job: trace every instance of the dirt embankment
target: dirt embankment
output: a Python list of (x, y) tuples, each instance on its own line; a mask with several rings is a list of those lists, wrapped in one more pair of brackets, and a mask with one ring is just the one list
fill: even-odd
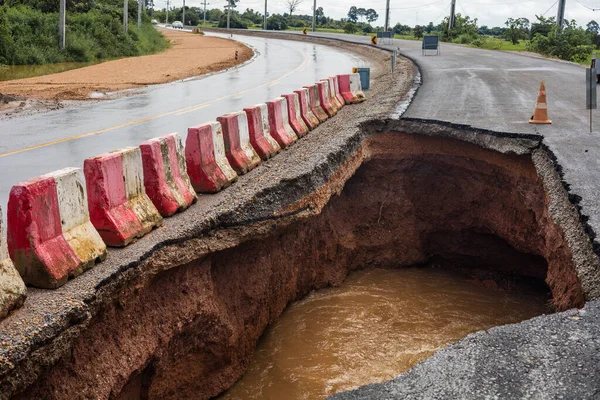
[[(306, 210), (284, 219), (216, 232), (205, 238), (178, 245), (177, 253), (199, 247), (211, 248), (216, 241), (237, 241), (245, 237), (240, 245), (208, 254), (160, 274), (143, 286), (121, 287), (119, 299), (105, 306), (76, 341), (69, 357), (65, 357), (29, 390), (23, 398), (39, 398), (52, 390), (54, 398), (68, 398), (72, 393), (101, 398), (211, 398), (231, 386), (243, 373), (265, 328), (277, 319), (289, 303), (318, 288), (341, 284), (349, 272), (359, 268), (413, 266), (437, 259), (443, 265), (457, 266), (473, 272), (473, 277), (497, 279), (501, 276), (520, 276), (547, 282), (559, 309), (582, 305), (584, 298), (562, 230), (551, 219), (543, 184), (530, 155), (505, 155), (457, 140), (396, 132), (389, 132), (373, 137), (352, 154), (324, 186), (289, 207), (285, 212)], [(171, 256), (179, 258), (167, 247), (147, 262), (155, 268), (161, 263), (173, 263)]]
[[(106, 94), (126, 89), (142, 88), (150, 85), (166, 83), (222, 70), (244, 63), (253, 57), (253, 52), (249, 47), (232, 40), (172, 30), (162, 29), (161, 31), (171, 43), (171, 47), (166, 51), (156, 54), (145, 56), (125, 58), (54, 74), (30, 78), (0, 82), (0, 112), (5, 114), (9, 112), (15, 113), (24, 110), (55, 108), (60, 106), (58, 101), (67, 100), (89, 100), (92, 93)], [(94, 99), (102, 98), (95, 95)]]

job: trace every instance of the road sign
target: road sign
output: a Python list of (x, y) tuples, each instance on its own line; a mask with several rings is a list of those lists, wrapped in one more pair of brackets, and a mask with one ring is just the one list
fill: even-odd
[(378, 44), (378, 40), (377, 36), (372, 36), (371, 38), (371, 42), (373, 45), (377, 45)]
[(304, 29), (303, 29), (302, 33), (305, 35), (307, 35), (308, 32), (306, 28)]

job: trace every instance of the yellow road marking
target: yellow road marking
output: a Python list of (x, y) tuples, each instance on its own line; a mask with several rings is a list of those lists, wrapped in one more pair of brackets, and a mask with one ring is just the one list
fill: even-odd
[(24, 148), (0, 154), (0, 158), (20, 153), (79, 139), (95, 135), (148, 121), (167, 116), (174, 115), (181, 115), (201, 109), (220, 101), (233, 97), (238, 96), (263, 87), (269, 86), (275, 82), (279, 83), (283, 79), (305, 69), (309, 65), (310, 61), (309, 57), (303, 53), (303, 61), (298, 67), (276, 79), (249, 89), (225, 96), (206, 102), (161, 114), (132, 121), (115, 126), (79, 135), (69, 137)]

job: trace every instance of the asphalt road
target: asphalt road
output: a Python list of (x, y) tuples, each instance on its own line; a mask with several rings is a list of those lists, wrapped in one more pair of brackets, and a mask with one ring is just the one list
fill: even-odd
[(349, 72), (356, 65), (368, 65), (368, 61), (363, 60), (352, 54), (316, 44), (239, 36), (235, 35), (235, 39), (247, 44), (256, 49), (257, 55), (253, 61), (241, 67), (202, 78), (154, 86), (139, 94), (115, 100), (92, 102), (76, 107), (71, 107), (34, 116), (21, 117), (0, 121), (0, 204), (5, 214), (8, 196), (11, 187), (18, 182), (66, 167), (82, 167), (85, 158), (128, 146), (137, 146), (145, 140), (172, 132), (180, 132), (185, 139), (188, 127), (215, 120), (218, 116), (269, 100), (331, 75)]
[[(422, 73), (422, 83), (412, 103), (403, 116), (462, 124), (493, 131), (543, 135), (546, 143), (561, 165), (565, 180), (570, 186), (571, 193), (581, 197), (581, 213), (589, 218), (588, 224), (600, 235), (600, 112), (593, 110), (595, 125), (591, 134), (589, 123), (590, 112), (585, 108), (585, 67), (571, 63), (499, 51), (485, 50), (450, 44), (442, 43), (440, 56), (432, 55), (422, 56), (420, 41), (395, 40), (390, 44), (380, 43), (380, 47), (397, 50), (417, 63)], [(532, 125), (528, 122), (534, 111), (540, 83), (544, 79), (546, 83), (549, 116), (553, 125)], [(310, 33), (312, 35), (368, 44), (371, 38), (364, 36), (324, 33)]]

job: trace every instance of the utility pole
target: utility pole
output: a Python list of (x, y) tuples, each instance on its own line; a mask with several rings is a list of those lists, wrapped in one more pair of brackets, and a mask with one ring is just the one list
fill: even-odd
[(64, 49), (66, 45), (66, 26), (65, 22), (66, 16), (66, 0), (60, 0), (59, 13), (59, 46)]
[(128, 0), (124, 0), (123, 17), (123, 25), (124, 33), (127, 34), (128, 30)]
[(448, 25), (449, 30), (450, 30), (454, 29), (455, 25), (455, 12), (456, 0), (452, 0), (451, 3), (451, 9), (449, 21), (449, 27)]
[[(206, 24), (206, 14), (207, 0), (204, 0), (204, 19), (203, 26), (207, 25)], [(210, 4), (209, 2), (208, 4)]]
[(169, 0), (167, 0), (166, 3), (166, 19), (165, 23), (168, 24), (168, 20), (169, 8)]
[(185, 28), (185, 0), (183, 0), (182, 17), (182, 24)]
[(558, 3), (558, 7), (557, 18), (556, 23), (560, 30), (562, 29), (564, 18), (566, 4), (566, 0), (559, 0)]
[(267, 30), (267, 0), (265, 0), (265, 4), (264, 21), (264, 30)]
[(390, 0), (387, 0), (386, 3), (385, 21), (384, 26), (384, 30), (386, 33), (389, 29), (389, 25), (390, 9)]
[(230, 27), (230, 22), (231, 4), (231, 0), (227, 0), (228, 5), (227, 22), (227, 28), (229, 31)]
[(317, 11), (316, 4), (316, 0), (314, 0), (313, 9), (313, 14), (312, 31), (315, 32), (316, 30), (316, 9)]
[(143, 0), (138, 0), (138, 14), (137, 25), (138, 29), (141, 29), (142, 19), (142, 4)]

